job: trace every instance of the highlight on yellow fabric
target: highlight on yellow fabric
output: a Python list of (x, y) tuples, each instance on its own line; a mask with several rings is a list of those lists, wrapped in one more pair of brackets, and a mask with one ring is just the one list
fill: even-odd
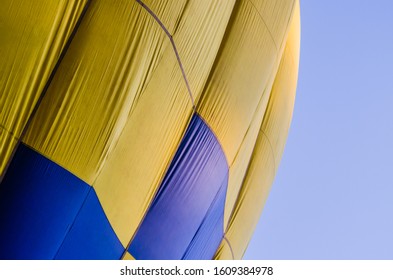
[(293, 9), (294, 1), (250, 1), (246, 0), (237, 2), (234, 9), (213, 68), (210, 73), (209, 79), (201, 96), (197, 101), (197, 111), (205, 119), (216, 135), (223, 148), (230, 166), (230, 172), (225, 211), (224, 228), (226, 227), (233, 206), (236, 200), (256, 139), (270, 94), (271, 87), (281, 59), (282, 48), (278, 48), (287, 37), (288, 25)]
[(274, 71), (274, 74), (266, 88), (265, 92), (258, 105), (253, 118), (235, 157), (229, 168), (229, 174), (224, 213), (224, 221), (223, 228), (226, 229), (241, 188), (251, 158), (260, 129), (263, 118), (269, 98), (276, 71)]
[(229, 242), (235, 259), (241, 259), (246, 249), (266, 200), (282, 155), (291, 120), (296, 91), (299, 59), (300, 33), (300, 14), (299, 3), (296, 1), (292, 19), (283, 55), (280, 64), (272, 89), (256, 144), (234, 208), (226, 230), (226, 237), (228, 241), (223, 241), (215, 257), (218, 259), (224, 259), (228, 258), (225, 248), (229, 246), (225, 243)]
[(1, 71), (0, 82), (0, 137), (1, 156), (0, 161), (0, 177), (35, 105), (43, 90), (48, 79), (88, 0), (63, 1), (59, 0), (48, 1), (40, 0), (23, 1), (1, 0), (0, 13), (1, 18), (0, 25), (0, 67)]
[[(226, 200), (224, 218), (224, 229), (226, 228), (244, 178), (255, 144), (270, 95), (272, 86), (281, 60), (284, 47), (282, 42), (286, 42), (289, 26), (289, 22), (292, 16), (294, 7), (294, 1), (249, 1), (253, 6), (261, 17), (262, 20), (268, 30), (269, 35), (265, 39), (273, 42), (276, 48), (273, 67), (266, 74), (264, 87), (261, 92), (248, 93), (261, 98), (254, 104), (250, 104), (249, 108), (256, 106), (249, 123), (245, 122), (243, 124), (245, 132), (243, 136), (239, 133), (238, 137), (242, 136), (240, 147), (235, 146), (235, 155), (229, 166), (229, 179)], [(259, 72), (249, 72), (250, 77), (254, 77), (256, 80), (260, 79)], [(230, 93), (240, 96), (237, 98), (242, 99), (242, 92)], [(247, 111), (247, 106), (244, 106), (243, 110)], [(248, 44), (254, 44), (251, 40)], [(260, 61), (261, 65), (265, 62)], [(231, 126), (230, 122), (227, 126)]]
[[(228, 25), (226, 34), (207, 83), (198, 104), (197, 110), (210, 126), (216, 135), (227, 157), (228, 163), (232, 163), (238, 151), (260, 101), (264, 96), (265, 89), (268, 84), (272, 73), (277, 67), (276, 63), (279, 51), (268, 27), (261, 15), (261, 13), (251, 1), (245, 0), (237, 2), (232, 13), (232, 17)], [(278, 14), (279, 20), (288, 22), (289, 17), (282, 19), (289, 12), (284, 10), (282, 14)], [(282, 0), (277, 2), (291, 2)], [(292, 5), (287, 5), (289, 10)]]

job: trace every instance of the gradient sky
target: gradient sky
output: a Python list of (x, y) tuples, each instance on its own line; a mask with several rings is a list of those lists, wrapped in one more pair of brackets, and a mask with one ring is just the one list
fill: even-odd
[(327, 1), (301, 0), (301, 48), (300, 69), (296, 103), (291, 127), (285, 151), (272, 189), (253, 238), (245, 255), (244, 259), (393, 259), (393, 0), (366, 1), (362, 0)]

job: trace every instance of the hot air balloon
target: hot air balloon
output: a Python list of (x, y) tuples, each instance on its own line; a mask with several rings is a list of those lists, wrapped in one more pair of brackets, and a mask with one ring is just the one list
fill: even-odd
[(0, 181), (0, 259), (242, 259), (261, 212), (282, 155), (292, 117), (298, 72), (300, 36), (299, 1), (295, 0), (81, 0), (25, 1), (3, 0), (0, 10)]

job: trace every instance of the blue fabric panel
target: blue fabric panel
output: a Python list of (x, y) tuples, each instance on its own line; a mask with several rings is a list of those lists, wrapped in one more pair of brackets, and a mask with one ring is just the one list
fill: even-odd
[(58, 259), (104, 259), (120, 259), (125, 250), (109, 223), (96, 194), (92, 188), (74, 223), (55, 258)]
[(185, 254), (182, 259), (191, 260), (213, 259), (215, 253), (221, 242), (224, 234), (223, 229), (224, 210), (227, 186), (227, 181), (224, 181), (211, 206), (206, 216), (198, 230), (195, 235)]
[[(129, 248), (129, 252), (137, 259), (181, 259), (194, 239), (199, 229), (201, 234), (208, 235), (213, 234), (207, 230), (208, 224), (202, 225), (204, 221), (215, 220), (205, 215), (214, 215), (224, 211), (224, 204), (217, 202), (217, 209), (210, 210), (223, 184), (226, 192), (228, 176), (228, 167), (225, 156), (216, 138), (210, 129), (200, 117), (195, 113), (159, 189)], [(198, 235), (198, 239), (208, 238), (206, 236)]]
[(73, 222), (91, 187), (63, 168), (21, 143), (0, 186), (0, 259), (53, 259), (56, 253)]

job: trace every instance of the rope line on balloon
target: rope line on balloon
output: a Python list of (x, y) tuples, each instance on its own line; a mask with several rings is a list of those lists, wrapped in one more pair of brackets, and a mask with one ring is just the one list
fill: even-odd
[(277, 51), (279, 50), (276, 42), (273, 35), (271, 30), (268, 26), (264, 18), (261, 14), (257, 7), (255, 5), (252, 1), (248, 0), (248, 2), (253, 8), (259, 16), (259, 17), (265, 26), (270, 36)]
[(274, 174), (276, 174), (276, 155), (275, 157), (273, 146), (270, 140), (270, 139), (263, 129), (261, 127), (260, 131), (262, 134), (266, 139), (268, 143), (271, 150), (272, 155), (274, 164)]
[(144, 3), (140, 0), (136, 0), (155, 20), (160, 26), (167, 35), (170, 41), (174, 51), (180, 68), (189, 94), (190, 99), (191, 99), (193, 111), (195, 112), (196, 106), (195, 108), (195, 103), (191, 89), (183, 66), (182, 62), (172, 35), (155, 13)]
[(226, 241), (229, 247), (232, 257), (233, 260), (235, 260), (235, 258), (234, 254), (233, 249), (229, 241), (225, 235), (224, 233), (223, 240), (224, 240)]

